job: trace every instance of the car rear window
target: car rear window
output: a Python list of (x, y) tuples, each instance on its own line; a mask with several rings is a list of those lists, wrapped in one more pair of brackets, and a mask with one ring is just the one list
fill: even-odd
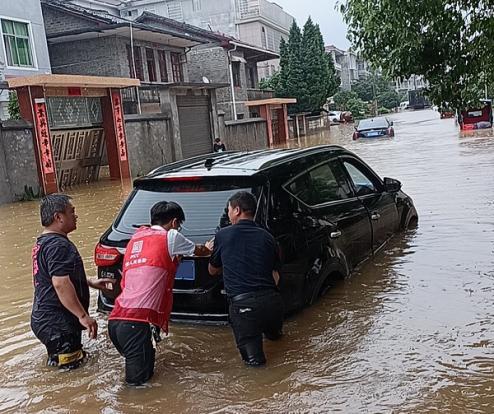
[(358, 130), (370, 129), (377, 128), (388, 128), (388, 123), (386, 119), (384, 118), (378, 118), (374, 119), (361, 120), (358, 126)]
[(139, 226), (150, 224), (150, 208), (159, 201), (172, 201), (177, 203), (183, 208), (186, 219), (182, 226), (181, 232), (186, 236), (197, 236), (214, 234), (226, 207), (228, 199), (235, 193), (242, 190), (253, 193), (257, 196), (260, 190), (260, 186), (249, 186), (244, 183), (232, 183), (223, 184), (213, 183), (160, 183), (152, 185), (147, 185), (143, 188), (136, 188), (133, 192), (116, 221), (115, 227), (118, 231), (129, 234), (133, 234)]

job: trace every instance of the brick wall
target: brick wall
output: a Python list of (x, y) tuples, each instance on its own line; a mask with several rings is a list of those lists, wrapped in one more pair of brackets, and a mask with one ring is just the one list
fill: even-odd
[[(228, 59), (228, 55), (225, 49), (219, 46), (211, 47), (197, 47), (192, 49), (188, 54), (188, 69), (191, 82), (202, 82), (202, 78), (205, 76), (213, 83), (226, 83), (230, 84), (230, 77)], [(248, 100), (247, 93), (247, 88), (246, 69), (244, 63), (240, 63), (240, 71), (241, 87), (235, 87), (235, 94), (237, 114), (242, 114), (247, 119), (249, 115), (248, 109), (243, 102)], [(232, 120), (232, 96), (230, 87), (217, 89), (217, 99), (218, 109), (225, 113), (225, 120)], [(231, 53), (235, 56), (243, 57), (243, 53), (238, 51)]]
[(49, 35), (61, 33), (79, 29), (99, 27), (98, 23), (93, 21), (55, 10), (46, 5), (42, 4), (42, 10), (46, 34)]
[(129, 66), (127, 56), (126, 43), (126, 39), (121, 37), (113, 36), (63, 43), (49, 45), (49, 49), (53, 73), (64, 74), (75, 74), (129, 77)]

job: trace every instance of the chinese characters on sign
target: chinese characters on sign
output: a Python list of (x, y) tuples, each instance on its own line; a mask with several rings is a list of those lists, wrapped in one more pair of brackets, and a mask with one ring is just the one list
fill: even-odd
[(121, 161), (127, 161), (127, 154), (124, 129), (123, 114), (121, 102), (121, 97), (119, 92), (114, 91), (112, 94), (113, 109), (115, 122), (116, 134), (117, 143), (118, 147), (119, 155)]
[(34, 102), (35, 117), (36, 125), (39, 149), (41, 156), (42, 169), (44, 174), (54, 173), (54, 169), (52, 152), (51, 141), (49, 135), (48, 123), (47, 118), (46, 106), (44, 102)]

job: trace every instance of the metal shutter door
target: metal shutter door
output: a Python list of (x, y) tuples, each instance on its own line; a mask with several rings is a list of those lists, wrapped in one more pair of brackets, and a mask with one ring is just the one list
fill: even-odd
[(189, 158), (194, 156), (212, 152), (212, 144), (213, 138), (211, 134), (210, 114), (209, 107), (209, 97), (205, 96), (177, 96), (177, 103), (179, 116), (181, 139), (182, 153), (184, 158)]

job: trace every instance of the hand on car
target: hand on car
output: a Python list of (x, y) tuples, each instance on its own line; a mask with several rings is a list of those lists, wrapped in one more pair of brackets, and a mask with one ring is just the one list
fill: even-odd
[(208, 250), (213, 251), (214, 245), (214, 238), (211, 238), (213, 239), (207, 241), (205, 244), (205, 246)]
[(88, 279), (88, 285), (93, 288), (96, 289), (103, 291), (103, 293), (109, 293), (113, 291), (114, 286), (117, 282), (117, 280), (116, 279), (108, 278), (102, 278), (98, 279)]
[(90, 339), (96, 339), (98, 327), (96, 320), (92, 318), (86, 313), (81, 317), (79, 319), (79, 323), (88, 330), (88, 335)]

